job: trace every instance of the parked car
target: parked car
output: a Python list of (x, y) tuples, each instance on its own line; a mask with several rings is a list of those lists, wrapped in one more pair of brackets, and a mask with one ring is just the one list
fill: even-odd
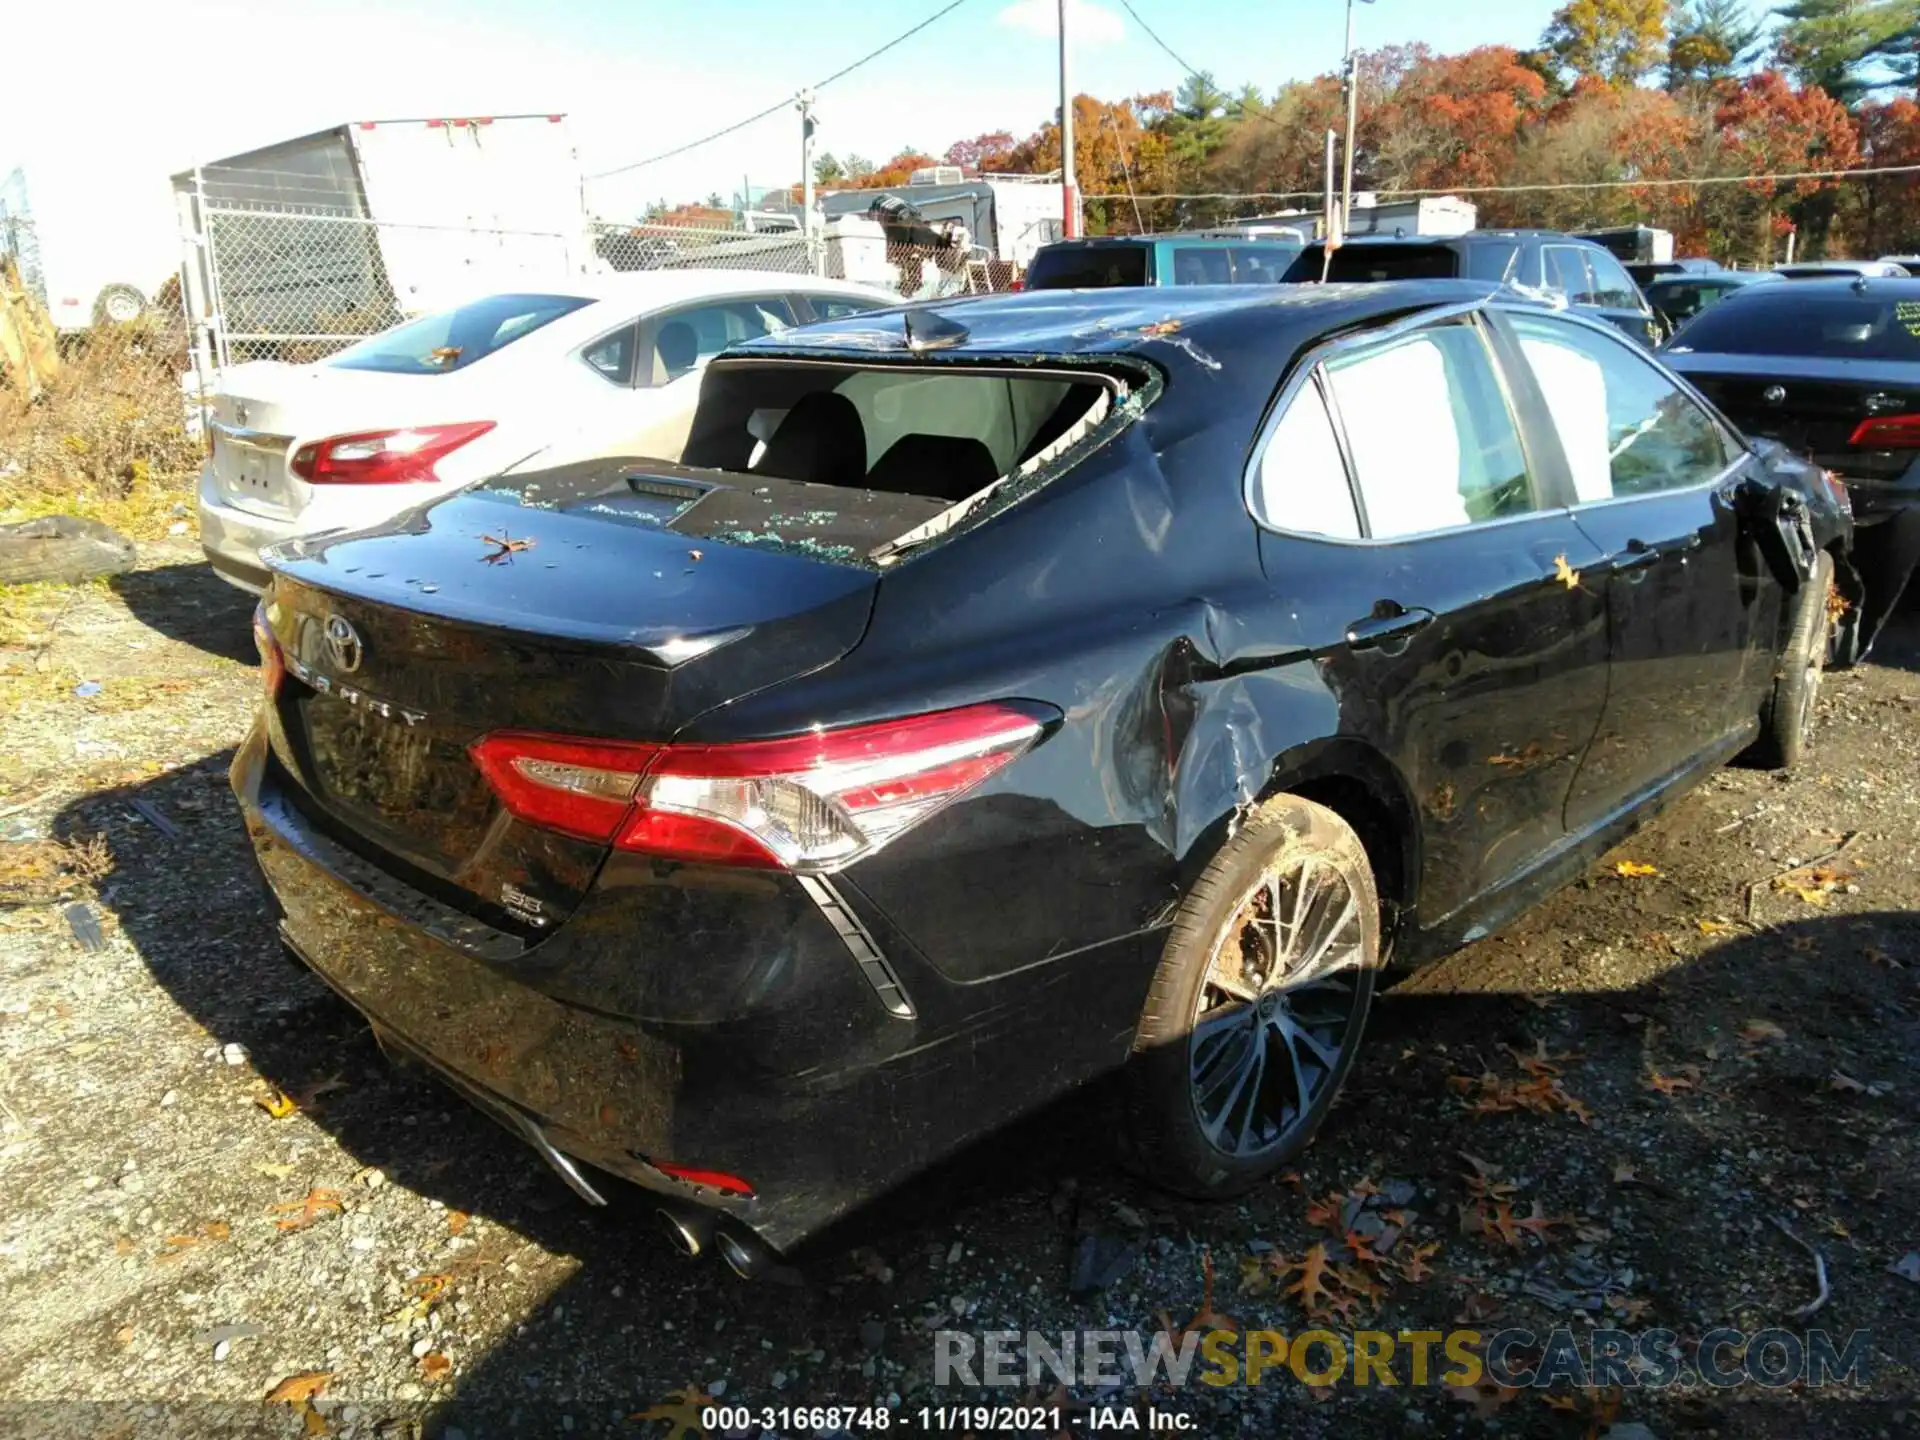
[(1848, 563), (1848, 517), (1819, 471), (1773, 448), (1757, 453), (1688, 386), (1615, 330), (1480, 283), (1381, 286), (995, 296), (848, 318), (743, 343), (711, 364), (680, 463), (599, 460), (484, 483), (371, 532), (281, 546), (257, 621), (267, 699), (231, 775), (288, 942), (402, 1054), (419, 1058), (532, 1145), (590, 1200), (615, 1175), (650, 1189), (686, 1248), (713, 1246), (745, 1272), (959, 1146), (1106, 1072), (1126, 1071), (1126, 1144), (1160, 1182), (1195, 1197), (1231, 1195), (1272, 1174), (1311, 1139), (1350, 1068), (1382, 967), (1431, 960), (1508, 922), (1735, 754), (1788, 765), (1803, 751), (1826, 650), (1828, 576)]
[(1839, 276), (1853, 276), (1873, 278), (1906, 278), (1910, 272), (1900, 264), (1883, 260), (1830, 260), (1776, 265), (1773, 272), (1790, 279), (1824, 279)]
[(1687, 257), (1662, 261), (1626, 262), (1624, 267), (1631, 278), (1644, 290), (1652, 282), (1665, 278), (1726, 273), (1718, 261), (1703, 257)]
[(1198, 233), (1119, 237), (1091, 237), (1053, 242), (1034, 255), (1024, 282), (1025, 289), (1076, 289), (1120, 287), (1279, 283), (1302, 249), (1298, 240), (1276, 236), (1253, 238), (1224, 234)]
[(1906, 587), (1920, 556), (1920, 280), (1837, 277), (1749, 288), (1704, 313), (1677, 332), (1663, 356), (1750, 434), (1773, 439), (1841, 477), (1859, 529), (1855, 552), (1864, 587), (1858, 621), (1861, 646), (1868, 644)]
[(1288, 278), (1313, 283), (1323, 278), (1335, 282), (1373, 282), (1418, 278), (1462, 277), (1495, 281), (1557, 297), (1576, 310), (1602, 318), (1649, 347), (1665, 336), (1656, 316), (1619, 261), (1600, 245), (1558, 233), (1521, 230), (1482, 230), (1456, 236), (1356, 237), (1337, 247), (1328, 263), (1321, 243), (1305, 247)]
[(1642, 289), (1649, 303), (1672, 330), (1701, 311), (1736, 291), (1759, 282), (1776, 282), (1782, 278), (1774, 271), (1738, 271), (1717, 269), (1713, 271), (1668, 274), (1643, 284)]
[(203, 548), (217, 574), (255, 593), (268, 583), (259, 550), (298, 534), (366, 526), (539, 455), (552, 460), (607, 453), (676, 453), (698, 394), (698, 374), (712, 356), (736, 340), (896, 303), (897, 295), (840, 281), (754, 271), (692, 270), (595, 278), (553, 292), (498, 294), (397, 326), (310, 366), (256, 361), (228, 369), (212, 404), (211, 447), (197, 496)]

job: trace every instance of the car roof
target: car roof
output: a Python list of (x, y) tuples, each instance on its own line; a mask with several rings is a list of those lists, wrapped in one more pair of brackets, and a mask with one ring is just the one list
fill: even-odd
[(1828, 295), (1832, 296), (1853, 295), (1882, 296), (1907, 300), (1920, 299), (1920, 278), (1904, 276), (1864, 275), (1848, 271), (1835, 271), (1830, 273), (1799, 279), (1794, 285), (1767, 286), (1767, 294), (1785, 296)]
[[(1010, 357), (1071, 359), (1133, 353), (1171, 369), (1194, 367), (1212, 372), (1245, 355), (1270, 378), (1274, 356), (1330, 333), (1401, 313), (1518, 294), (1488, 281), (1439, 279), (1376, 283), (1048, 289), (935, 301), (904, 310), (869, 312), (741, 342), (728, 350), (729, 357), (830, 354), (849, 361), (914, 359), (931, 364)], [(964, 327), (965, 335), (915, 352), (907, 346), (906, 317), (932, 315)]]
[(603, 274), (585, 277), (552, 291), (600, 302), (636, 302), (643, 308), (714, 296), (767, 292), (840, 293), (871, 296), (876, 293), (874, 287), (842, 280), (768, 270), (692, 267)]
[(1297, 247), (1300, 242), (1292, 237), (1280, 234), (1264, 234), (1248, 235), (1226, 229), (1205, 231), (1155, 232), (1128, 235), (1084, 236), (1053, 241), (1040, 248), (1047, 250), (1082, 248), (1100, 248), (1149, 243), (1174, 242), (1208, 243), (1269, 244)]
[(1679, 271), (1660, 274), (1646, 282), (1649, 287), (1700, 286), (1730, 285), (1740, 287), (1760, 281), (1776, 281), (1784, 278), (1775, 271), (1751, 271), (1713, 270), (1709, 271)]

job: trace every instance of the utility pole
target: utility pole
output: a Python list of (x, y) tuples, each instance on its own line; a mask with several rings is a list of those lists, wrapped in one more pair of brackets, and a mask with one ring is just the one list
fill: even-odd
[(794, 102), (802, 118), (802, 228), (809, 274), (823, 274), (822, 255), (816, 244), (815, 205), (814, 144), (816, 125), (812, 110), (814, 96), (812, 90), (802, 90)]
[[(1358, 91), (1357, 58), (1354, 41), (1354, 0), (1347, 0), (1345, 58), (1347, 112), (1344, 148), (1344, 168), (1340, 214), (1341, 239), (1351, 228), (1351, 217), (1355, 140), (1357, 125)], [(1374, 0), (1361, 0), (1370, 5)]]
[(1069, 74), (1068, 51), (1067, 0), (1058, 0), (1059, 60), (1060, 86), (1063, 201), (1063, 236), (1076, 239), (1081, 233), (1081, 215), (1075, 172), (1073, 113)]

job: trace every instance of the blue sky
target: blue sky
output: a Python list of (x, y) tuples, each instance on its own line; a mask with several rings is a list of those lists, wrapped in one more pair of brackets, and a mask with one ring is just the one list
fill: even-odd
[[(346, 120), (436, 115), (568, 111), (589, 172), (663, 151), (781, 99), (933, 13), (943, 0), (694, 0), (173, 0), (73, 0), (24, 6), (9, 22), (14, 60), (0, 105), (0, 171), (24, 155), (39, 172), (41, 189), (82, 184), (145, 196), (173, 169)], [(955, 139), (1000, 127), (1025, 135), (1051, 115), (1057, 99), (1051, 0), (973, 0), (890, 54), (819, 93), (822, 149), (883, 160), (904, 145), (939, 152)], [(1210, 69), (1230, 88), (1248, 80), (1267, 88), (1338, 65), (1344, 13), (1340, 0), (1132, 0), (1143, 19), (1191, 65)], [(591, 189), (596, 210), (628, 215), (652, 198), (684, 199), (798, 178), (798, 123), (783, 112), (725, 140)], [(1419, 40), (1446, 51), (1487, 43), (1531, 44), (1555, 9), (1555, 0), (1381, 0), (1358, 9), (1361, 45)], [(1174, 86), (1182, 69), (1147, 37), (1118, 0), (1076, 0), (1075, 88), (1109, 97)]]

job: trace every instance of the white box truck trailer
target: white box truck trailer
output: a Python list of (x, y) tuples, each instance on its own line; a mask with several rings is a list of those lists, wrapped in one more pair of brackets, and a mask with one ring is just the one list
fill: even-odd
[(174, 175), (173, 187), (203, 243), (199, 253), (200, 286), (227, 342), (259, 346), (277, 340), (322, 339), (384, 326), (486, 293), (561, 284), (582, 272), (589, 255), (577, 155), (564, 115), (547, 114), (353, 122), (228, 157)]

